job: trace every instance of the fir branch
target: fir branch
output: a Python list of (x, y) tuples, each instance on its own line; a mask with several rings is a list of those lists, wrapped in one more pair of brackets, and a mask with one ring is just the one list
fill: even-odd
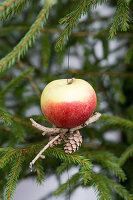
[(128, 27), (129, 29), (128, 21), (129, 23), (129, 18), (128, 14), (129, 10), (129, 6), (130, 0), (128, 1), (122, 0), (118, 0), (117, 4), (117, 8), (113, 19), (112, 25), (110, 29), (109, 34), (110, 38), (113, 39), (116, 34), (119, 28), (122, 31), (127, 31)]
[(133, 78), (133, 74), (131, 73), (116, 72), (111, 72), (113, 71), (109, 72), (111, 71), (103, 72), (95, 72), (91, 71), (89, 72), (85, 70), (81, 70), (72, 69), (71, 68), (69, 72), (73, 75), (76, 75), (74, 74), (79, 75), (85, 75), (89, 77), (95, 76), (93, 77), (100, 77), (102, 76), (107, 77), (105, 76), (113, 77), (128, 78)]
[(104, 115), (102, 115), (100, 119), (105, 121), (111, 124), (118, 125), (120, 126), (118, 127), (125, 127), (129, 129), (133, 129), (133, 122), (127, 119), (122, 118), (114, 116)]
[(49, 61), (51, 50), (50, 51), (51, 46), (50, 41), (51, 43), (49, 36), (48, 38), (48, 34), (44, 32), (42, 34), (42, 64), (44, 68), (47, 68), (49, 63)]
[[(39, 89), (37, 85), (33, 79), (32, 76), (31, 77), (28, 73), (26, 76), (30, 83), (35, 92), (40, 99), (41, 94)], [(20, 61), (18, 61), (18, 64), (20, 68), (24, 70), (25, 69), (24, 64)]]
[(19, 83), (26, 78), (26, 76), (34, 70), (34, 68), (30, 68), (26, 70), (17, 77), (11, 80), (6, 86), (0, 93), (1, 96), (5, 95), (9, 90), (17, 86), (18, 82)]
[(11, 147), (7, 147), (5, 148), (0, 148), (0, 153), (3, 152), (8, 152), (16, 150), (17, 149), (15, 149)]
[(97, 7), (97, 5), (101, 4), (107, 0), (98, 1), (100, 0), (82, 0), (77, 6), (77, 8), (69, 14), (64, 17), (64, 18), (60, 20), (60, 24), (66, 25), (65, 29), (64, 29), (59, 38), (56, 44), (56, 49), (57, 51), (62, 50), (62, 46), (63, 46), (66, 40), (68, 40), (69, 36), (74, 28), (78, 23), (80, 18), (81, 18), (81, 16), (86, 14), (88, 11)]
[(83, 176), (84, 184), (85, 184), (90, 180), (90, 176), (92, 169), (92, 164), (88, 158), (81, 156), (77, 155), (73, 155), (64, 153), (65, 152), (58, 148), (51, 148), (47, 150), (46, 149), (46, 153), (50, 154), (48, 155), (53, 155), (58, 158), (62, 160), (64, 160), (70, 163), (70, 164), (72, 163), (81, 165), (80, 166), (80, 174), (82, 178)]
[(17, 140), (17, 141), (21, 142), (25, 142), (24, 136), (25, 138), (26, 134), (26, 133), (23, 126), (19, 123), (15, 121), (14, 121), (12, 125), (12, 130), (13, 134)]
[(126, 150), (121, 156), (119, 160), (119, 164), (120, 166), (124, 165), (124, 164), (127, 160), (129, 157), (133, 156), (133, 145), (132, 145), (130, 146), (126, 149)]
[(12, 115), (10, 114), (12, 120), (15, 121), (16, 121), (25, 126), (33, 129), (33, 125), (32, 127), (31, 124), (27, 122), (28, 121), (23, 118), (20, 118), (14, 115)]
[(28, 1), (31, 1), (29, 0), (20, 0), (22, 1), (18, 0), (6, 0), (0, 4), (0, 19), (3, 20), (8, 19), (6, 18), (11, 17), (18, 13), (20, 13), (23, 8), (24, 8)]
[(95, 191), (97, 195), (97, 200), (111, 200), (111, 195), (108, 185), (105, 183), (107, 182), (105, 182), (100, 178), (99, 178), (98, 174), (92, 174), (92, 180), (91, 178), (92, 182), (92, 183), (95, 189)]
[[(7, 149), (6, 153), (4, 155), (0, 160), (0, 168), (3, 168), (4, 167), (11, 161), (15, 158), (17, 154), (15, 153), (17, 153), (16, 149)], [(2, 148), (0, 150), (2, 153), (3, 154), (5, 150)]]
[(133, 42), (132, 42), (130, 47), (128, 51), (127, 52), (126, 56), (125, 61), (127, 64), (130, 64), (133, 58)]
[(43, 25), (46, 21), (47, 17), (48, 19), (49, 11), (50, 7), (52, 6), (52, 1), (50, 1), (51, 3), (47, 3), (42, 9), (39, 14), (36, 20), (33, 24), (30, 29), (27, 33), (21, 40), (14, 48), (9, 54), (2, 59), (0, 61), (0, 71), (3, 71), (8, 67), (6, 66), (10, 67), (15, 63), (16, 57), (19, 61), (21, 59), (19, 58), (25, 55), (25, 54), (28, 50), (28, 48), (32, 46), (32, 44), (35, 40), (37, 36), (37, 35), (40, 31), (43, 26)]
[(98, 180), (101, 180), (106, 183), (107, 186), (108, 184), (108, 188), (109, 187), (122, 197), (124, 200), (133, 200), (133, 195), (128, 192), (123, 186), (116, 182), (112, 180), (101, 174), (94, 174), (96, 175), (92, 175), (92, 180), (93, 178), (93, 176), (98, 176), (96, 177), (100, 179)]
[(62, 150), (59, 148), (50, 148), (46, 150), (46, 153), (50, 155), (54, 155), (57, 159), (58, 158), (62, 160), (65, 160), (71, 163), (72, 162), (75, 164), (79, 164), (81, 166), (86, 166), (88, 170), (91, 170), (92, 168), (92, 164), (89, 159), (88, 159), (83, 156), (72, 154), (67, 154)]
[(81, 180), (83, 179), (84, 185), (86, 185), (91, 179), (91, 175), (90, 177), (91, 171), (87, 169), (86, 165), (85, 165), (81, 167), (80, 166), (80, 171), (79, 172)]
[(5, 195), (7, 199), (8, 200), (13, 199), (13, 194), (16, 188), (18, 179), (19, 177), (20, 172), (21, 168), (22, 160), (22, 151), (20, 151), (18, 156), (17, 159), (14, 160), (11, 170), (9, 174), (9, 176), (6, 188), (6, 195)]
[(68, 168), (71, 168), (73, 164), (74, 163), (69, 163), (69, 164), (68, 166), (68, 162), (62, 162), (57, 169), (57, 174), (58, 176), (62, 174), (64, 171), (68, 170)]
[[(26, 121), (28, 120), (29, 122), (29, 118), (23, 119), (25, 118), (20, 118), (16, 116), (11, 114), (4, 109), (2, 108), (0, 108), (0, 117), (6, 124), (11, 125), (12, 125), (13, 121), (18, 122), (22, 125), (30, 128), (34, 129), (34, 128), (31, 124)], [(44, 117), (43, 116), (41, 117), (37, 116), (33, 116), (38, 119), (42, 119), (44, 122)]]
[(11, 125), (12, 124), (12, 120), (10, 115), (5, 109), (1, 108), (0, 109), (0, 119), (2, 119), (7, 125)]
[(95, 160), (95, 161), (99, 163), (100, 161), (101, 165), (102, 165), (108, 168), (110, 172), (112, 172), (117, 176), (120, 178), (118, 179), (123, 181), (126, 180), (126, 176), (124, 172), (120, 167), (118, 163), (119, 159), (112, 154), (113, 153), (98, 151), (92, 151), (90, 152), (88, 153), (90, 154), (86, 154), (91, 158)]
[(57, 195), (58, 195), (64, 192), (65, 190), (66, 192), (69, 188), (69, 186), (70, 184), (72, 188), (73, 184), (74, 186), (76, 182), (79, 181), (80, 177), (81, 176), (77, 173), (78, 174), (73, 175), (70, 180), (69, 180), (65, 183), (60, 185), (58, 189), (56, 190), (54, 194)]
[(39, 184), (43, 184), (42, 183), (44, 179), (44, 169), (43, 165), (42, 160), (40, 160), (36, 162), (35, 166), (37, 173), (37, 181)]

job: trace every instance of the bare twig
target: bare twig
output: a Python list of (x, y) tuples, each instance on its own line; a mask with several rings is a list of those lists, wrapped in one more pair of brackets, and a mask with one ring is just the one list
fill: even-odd
[(81, 129), (90, 124), (96, 121), (100, 118), (101, 114), (97, 112), (96, 111), (92, 117), (91, 117), (83, 124), (74, 128), (69, 129), (65, 128), (66, 129), (62, 128), (49, 128), (41, 125), (36, 122), (31, 118), (30, 119), (32, 123), (32, 127), (33, 126), (38, 129), (42, 131), (43, 131), (43, 135), (48, 134), (53, 134), (60, 133), (65, 132), (63, 133), (69, 132), (67, 131), (73, 132), (77, 130)]
[(90, 118), (83, 124), (74, 128), (69, 129), (59, 128), (51, 128), (45, 127), (41, 125), (36, 122), (31, 118), (30, 119), (32, 123), (32, 127), (33, 126), (39, 130), (43, 131), (42, 135), (45, 136), (43, 135), (47, 134), (51, 135), (56, 134), (54, 138), (48, 142), (48, 143), (37, 155), (32, 161), (30, 164), (31, 172), (32, 170), (32, 165), (40, 158), (44, 159), (46, 157), (43, 155), (42, 154), (45, 150), (51, 146), (52, 146), (53, 143), (61, 137), (62, 139), (62, 133), (63, 135), (69, 133), (67, 132), (73, 133), (73, 132), (83, 128), (99, 119), (101, 115), (100, 113), (96, 112), (95, 112), (93, 116)]
[(42, 135), (44, 136), (46, 134), (53, 134), (63, 132), (67, 132), (68, 130), (69, 129), (55, 128), (49, 128), (41, 125), (36, 122), (31, 118), (30, 119), (31, 123), (32, 121), (32, 126), (33, 126), (39, 130), (43, 131)]
[[(32, 166), (39, 158), (40, 156), (42, 159), (42, 154), (48, 147), (49, 149), (50, 144), (51, 144), (61, 136), (59, 135), (58, 135), (55, 137), (43, 148), (32, 161), (31, 163), (30, 161), (30, 168), (32, 172)], [(44, 157), (43, 158), (44, 160)]]
[(91, 117), (83, 124), (74, 128), (71, 128), (70, 131), (73, 132), (75, 131), (83, 128), (96, 121), (101, 117), (101, 113), (95, 112), (93, 116)]
[[(70, 35), (77, 37), (89, 37), (87, 36), (94, 37), (99, 37), (97, 36), (103, 37), (108, 36), (108, 29), (106, 29), (102, 32), (96, 33), (88, 31), (74, 32)], [(0, 33), (2, 33), (16, 30), (21, 31), (29, 30), (30, 26), (12, 26), (10, 27), (4, 27), (0, 28)], [(55, 34), (61, 34), (62, 32), (62, 30), (53, 28), (43, 28), (42, 27), (41, 32), (45, 32)], [(117, 36), (118, 37), (125, 38), (132, 37), (132, 33), (128, 33), (124, 34), (120, 32), (119, 32)], [(130, 25), (130, 29), (132, 28)]]

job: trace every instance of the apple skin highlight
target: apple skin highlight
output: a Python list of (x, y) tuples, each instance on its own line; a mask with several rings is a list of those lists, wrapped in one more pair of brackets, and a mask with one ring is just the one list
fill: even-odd
[(53, 124), (58, 127), (67, 128), (72, 128), (77, 126), (85, 122), (93, 113), (96, 107), (97, 101), (96, 95), (94, 90), (91, 85), (87, 82), (81, 79), (75, 79), (73, 83), (69, 84), (67, 84), (67, 79), (59, 79), (61, 80), (56, 80), (49, 83), (44, 89), (41, 98), (41, 105), (42, 111), (47, 119), (49, 121)]

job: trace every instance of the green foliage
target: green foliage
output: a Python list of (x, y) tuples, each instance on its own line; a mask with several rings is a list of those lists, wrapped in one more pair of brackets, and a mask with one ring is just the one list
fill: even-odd
[(109, 188), (107, 184), (105, 183), (107, 182), (105, 182), (100, 178), (99, 177), (97, 174), (93, 174), (92, 177), (92, 182), (95, 189), (95, 191), (97, 195), (97, 200), (111, 200), (111, 196)]
[(6, 188), (6, 195), (5, 195), (7, 200), (13, 199), (13, 194), (16, 188), (18, 179), (19, 177), (20, 171), (21, 169), (22, 159), (21, 157), (22, 153), (20, 150), (19, 156), (15, 159), (14, 159), (11, 170), (9, 174), (9, 176)]
[(47, 150), (46, 153), (50, 155), (53, 155), (58, 158), (62, 160), (66, 160), (70, 162), (73, 162), (74, 164), (78, 164), (82, 166), (86, 165), (85, 166), (89, 169), (87, 170), (91, 170), (92, 166), (92, 165), (89, 159), (86, 158), (82, 156), (73, 154), (66, 154), (62, 149), (58, 148), (51, 148)]
[(124, 164), (127, 160), (129, 157), (133, 156), (133, 145), (132, 145), (130, 146), (126, 149), (126, 150), (121, 156), (119, 160), (119, 164), (120, 166), (124, 165)]
[(59, 21), (60, 24), (65, 25), (66, 25), (66, 26), (60, 36), (56, 44), (56, 49), (57, 51), (62, 50), (62, 48), (66, 40), (68, 40), (69, 36), (74, 28), (78, 23), (80, 18), (81, 18), (81, 16), (86, 14), (89, 10), (96, 8), (99, 4), (101, 4), (107, 0), (100, 1), (98, 0), (82, 0), (76, 7), (75, 9)]
[(57, 175), (61, 175), (64, 171), (68, 170), (68, 167), (69, 169), (72, 165), (72, 162), (71, 164), (67, 162), (62, 162), (58, 168), (57, 169)]
[[(17, 122), (13, 122), (12, 129), (13, 134), (12, 136), (11, 134), (12, 139), (14, 139), (13, 137), (14, 135), (15, 139), (19, 142), (23, 142), (21, 143), (25, 142), (25, 139), (24, 139), (26, 135), (25, 129), (24, 128), (21, 124)], [(15, 142), (16, 144), (16, 141)]]
[(1, 120), (7, 124), (7, 125), (11, 125), (12, 124), (12, 120), (9, 113), (4, 109), (2, 108), (0, 108), (0, 119), (3, 119)]
[[(11, 148), (9, 150), (7, 147), (7, 153), (6, 151), (0, 160), (0, 168), (3, 168), (4, 167), (11, 161), (15, 158), (17, 154), (16, 155), (16, 150)], [(3, 151), (4, 153), (4, 149), (2, 148), (1, 147), (0, 152)]]
[(109, 187), (115, 191), (117, 193), (125, 200), (132, 200), (133, 199), (133, 195), (128, 192), (123, 186), (112, 180), (100, 174), (97, 174), (97, 177), (100, 177), (98, 178), (105, 182), (108, 186)]
[(127, 129), (133, 129), (133, 122), (130, 120), (118, 117), (114, 116), (105, 115), (101, 115), (103, 116), (99, 119), (102, 120), (106, 121), (106, 122), (111, 124), (114, 125), (119, 125), (119, 127), (123, 127)]
[(70, 180), (69, 180), (65, 183), (60, 185), (58, 189), (55, 191), (55, 195), (59, 195), (59, 194), (63, 193), (63, 192), (68, 190), (70, 185), (71, 185), (71, 188), (75, 183), (76, 182), (78, 181), (80, 177), (79, 178), (79, 174), (76, 174), (72, 176)]
[(109, 52), (109, 40), (108, 42), (107, 38), (101, 38), (102, 43), (103, 47), (103, 53), (104, 59), (107, 59)]
[(20, 82), (23, 81), (29, 73), (30, 73), (35, 69), (32, 68), (30, 68), (26, 70), (17, 77), (10, 81), (6, 86), (0, 93), (1, 96), (6, 94), (9, 90), (17, 86), (18, 83), (22, 83)]
[(21, 12), (21, 10), (25, 7), (26, 3), (30, 0), (20, 0), (22, 1), (18, 0), (6, 0), (1, 3), (0, 4), (0, 19), (3, 20), (8, 19), (6, 18), (11, 17), (13, 16), (19, 12)]
[(131, 45), (128, 51), (127, 50), (127, 54), (125, 60), (126, 63), (129, 64), (132, 62), (133, 56), (133, 43), (131, 43)]
[[(2, 22), (0, 29), (0, 66), (1, 70), (0, 77), (0, 177), (0, 199), (13, 199), (13, 195), (18, 181), (27, 177), (36, 177), (38, 183), (42, 184), (45, 178), (52, 174), (56, 176), (59, 182), (59, 186), (55, 192), (56, 195), (74, 193), (77, 188), (82, 186), (87, 189), (92, 186), (96, 189), (97, 199), (106, 200), (132, 200), (133, 186), (132, 163), (133, 147), (133, 136), (132, 132), (133, 128), (133, 71), (132, 62), (133, 54), (132, 50), (133, 12), (132, 14), (133, 6), (130, 0), (125, 1), (121, 0), (117, 1), (112, 0), (104, 6), (106, 0), (75, 0), (70, 3), (66, 1), (45, 0), (42, 7), (43, 1), (30, 1), (30, 6), (27, 0), (5, 0), (0, 5), (0, 18)], [(46, 159), (38, 159), (33, 166), (32, 174), (29, 169), (29, 164), (39, 152), (48, 142), (48, 137), (42, 137), (41, 132), (33, 127), (30, 120), (31, 116), (36, 121), (41, 124), (48, 127), (52, 126), (41, 112), (40, 103), (40, 93), (46, 84), (56, 79), (68, 78), (68, 76), (83, 79), (89, 82), (95, 89), (97, 96), (97, 106), (96, 111), (100, 112), (102, 116), (96, 123), (92, 124), (80, 130), (83, 137), (83, 142), (80, 150), (73, 154), (66, 154), (62, 148), (62, 144), (57, 148), (49, 148), (44, 152)], [(108, 36), (108, 28), (112, 19), (112, 14), (103, 15), (102, 9), (116, 10), (110, 31), (110, 37), (117, 35), (115, 42), (109, 41)], [(77, 168), (77, 173), (71, 176), (69, 180), (61, 184), (61, 174), (68, 172), (73, 168)], [(70, 55), (70, 63), (69, 76), (67, 71), (68, 46), (71, 48)], [(14, 17), (25, 7), (20, 17)], [(68, 44), (64, 45), (71, 35), (72, 35)], [(38, 39), (36, 45), (33, 44), (38, 35)], [(53, 194), (49, 196), (45, 196), (44, 199), (50, 198)], [(99, 5), (104, 5), (95, 10), (94, 9)], [(45, 29), (42, 25), (47, 22)], [(58, 52), (62, 49), (58, 54), (55, 50), (55, 45)], [(61, 34), (57, 42), (59, 32)], [(125, 49), (127, 49), (127, 55), (125, 55)], [(13, 16), (13, 20), (8, 20)], [(103, 53), (99, 57), (99, 52)], [(120, 31), (125, 31), (128, 29), (126, 33)], [(25, 70), (22, 73), (21, 68)], [(112, 139), (114, 134), (116, 138)], [(8, 19), (5, 24), (3, 22)], [(21, 62), (17, 61), (21, 58)]]
[(49, 154), (49, 155), (53, 155), (58, 158), (62, 160), (66, 160), (65, 161), (67, 160), (71, 165), (71, 162), (75, 164), (77, 164), (81, 166), (80, 171), (81, 178), (82, 176), (84, 180), (84, 184), (86, 184), (90, 179), (90, 177), (92, 169), (92, 164), (89, 159), (83, 156), (77, 155), (74, 154), (74, 155), (64, 153), (64, 151), (61, 151), (63, 150), (57, 148), (55, 149), (51, 148), (53, 149), (49, 149), (45, 152)]
[(127, 31), (127, 30), (129, 27), (128, 22), (129, 24), (129, 13), (128, 15), (129, 10), (129, 6), (130, 0), (126, 1), (122, 0), (118, 0), (117, 4), (117, 8), (113, 19), (112, 25), (110, 29), (109, 35), (111, 39), (113, 39), (119, 29), (122, 31)]
[(48, 66), (50, 55), (50, 47), (51, 49), (50, 39), (47, 33), (44, 32), (42, 35), (42, 64), (44, 68), (47, 68)]
[(40, 160), (36, 162), (35, 166), (37, 174), (37, 182), (40, 184), (43, 182), (45, 174), (44, 173), (44, 169), (43, 164)]
[(123, 181), (126, 180), (126, 176), (124, 172), (119, 166), (118, 161), (119, 161), (117, 157), (115, 157), (112, 153), (99, 151), (92, 151), (90, 152), (89, 152), (88, 156), (93, 159), (97, 162), (99, 163), (100, 161), (101, 165), (102, 165), (107, 168), (108, 168), (110, 172), (112, 172), (117, 176), (120, 178), (118, 179)]
[(32, 44), (35, 40), (37, 36), (37, 35), (40, 31), (43, 26), (43, 25), (48, 17), (49, 13), (49, 8), (50, 10), (51, 4), (49, 3), (45, 5), (40, 12), (36, 20), (32, 25), (30, 29), (17, 45), (16, 45), (10, 53), (2, 59), (0, 61), (0, 71), (4, 71), (8, 65), (8, 67), (10, 67), (15, 63), (16, 57), (19, 61), (20, 59), (20, 57), (24, 56), (24, 55), (28, 50), (28, 48), (32, 46)]

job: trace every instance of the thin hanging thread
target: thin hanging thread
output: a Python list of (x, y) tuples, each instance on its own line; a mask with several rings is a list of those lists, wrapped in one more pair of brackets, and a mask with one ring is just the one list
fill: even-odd
[[(69, 60), (70, 62), (70, 0), (69, 1), (69, 20), (68, 33), (68, 74), (69, 72), (70, 64)], [(68, 166), (67, 164), (67, 169), (68, 183), (68, 200), (70, 200), (70, 179), (68, 170)], [(67, 79), (67, 85), (68, 83), (68, 77)]]
[[(69, 20), (68, 33), (68, 72), (69, 74), (70, 65), (70, 61), (69, 63), (70, 59), (70, 0), (69, 1)], [(67, 85), (68, 83), (68, 77), (67, 79)]]
[(69, 188), (68, 193), (68, 200), (70, 200), (70, 179), (68, 169), (68, 164), (67, 166), (67, 170), (68, 182), (68, 190)]
[[(68, 32), (68, 72), (69, 74), (70, 62), (69, 61), (70, 61), (69, 57), (70, 59), (70, 0), (69, 1), (69, 21)], [(67, 167), (67, 171), (68, 179), (68, 188), (69, 186), (68, 191), (69, 189), (68, 194), (68, 200), (70, 200), (70, 181), (68, 169), (68, 165)], [(67, 85), (68, 83), (68, 77), (67, 79)]]

